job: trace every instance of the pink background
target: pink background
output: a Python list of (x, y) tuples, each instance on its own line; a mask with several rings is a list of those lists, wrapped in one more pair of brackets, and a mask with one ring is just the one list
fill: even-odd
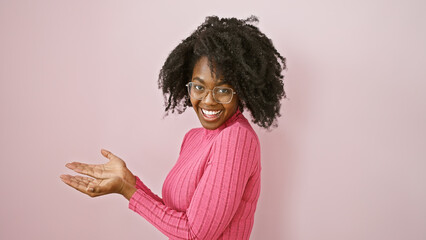
[(0, 0), (0, 136), (1, 170), (0, 239), (167, 239), (162, 234), (141, 217), (129, 210), (125, 199), (117, 195), (91, 199), (60, 182), (59, 175), (66, 172), (65, 163), (75, 161), (103, 163), (100, 148), (106, 148), (124, 159), (130, 168), (156, 193), (161, 193), (162, 182), (176, 160), (184, 133), (200, 125), (192, 110), (163, 119), (163, 97), (157, 86), (158, 73), (169, 52), (210, 15), (244, 18), (254, 13), (260, 20), (258, 27), (272, 39), (277, 49), (288, 59), (285, 86), (289, 99), (284, 101), (278, 128), (270, 132), (255, 127), (262, 145), (262, 189), (251, 239), (320, 240), (426, 240), (426, 82), (426, 10), (424, 1), (388, 1), (384, 0), (346, 1), (337, 0), (275, 1), (172, 1), (165, 3), (134, 1), (26, 1)]

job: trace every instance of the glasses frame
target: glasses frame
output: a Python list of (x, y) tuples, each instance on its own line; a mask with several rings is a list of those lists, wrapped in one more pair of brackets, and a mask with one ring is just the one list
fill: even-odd
[[(208, 91), (211, 91), (212, 93), (213, 98), (215, 102), (222, 104), (227, 104), (231, 102), (233, 98), (234, 94), (237, 94), (232, 88), (228, 87), (215, 87), (212, 89), (207, 89), (206, 87), (206, 91), (205, 95), (201, 98), (195, 98), (194, 96), (195, 99), (200, 100), (204, 99), (208, 94)], [(217, 101), (216, 96), (215, 98), (214, 90), (217, 88), (226, 88), (231, 89), (231, 95), (232, 93), (230, 100), (227, 102), (221, 102)], [(191, 94), (191, 85), (195, 82), (190, 82), (185, 85), (186, 86), (187, 86), (188, 93), (192, 98), (193, 96)]]

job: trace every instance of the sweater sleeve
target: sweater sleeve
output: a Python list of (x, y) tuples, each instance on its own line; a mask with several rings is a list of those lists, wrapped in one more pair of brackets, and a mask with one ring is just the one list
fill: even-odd
[(234, 128), (224, 129), (216, 138), (211, 150), (211, 154), (203, 175), (200, 180), (197, 186), (187, 211), (177, 211), (169, 207), (145, 191), (138, 189), (129, 201), (129, 208), (141, 215), (167, 236), (172, 239), (217, 239), (222, 233), (232, 219), (242, 199), (243, 193), (248, 180), (256, 168), (259, 164), (260, 157), (258, 140), (254, 133), (247, 129), (242, 127), (236, 127)]
[(144, 192), (148, 195), (153, 199), (158, 202), (163, 203), (163, 199), (157, 195), (152, 192), (139, 178), (140, 177), (135, 176), (136, 178), (136, 185), (135, 187), (140, 190)]

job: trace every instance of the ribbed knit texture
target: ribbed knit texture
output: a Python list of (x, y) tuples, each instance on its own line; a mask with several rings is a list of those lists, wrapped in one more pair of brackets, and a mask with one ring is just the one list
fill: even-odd
[(245, 117), (238, 110), (235, 114), (217, 129), (213, 130), (202, 128), (196, 128), (191, 130), (185, 135), (178, 160), (168, 175), (163, 185), (162, 198), (154, 194), (137, 178), (136, 190), (129, 203), (129, 208), (141, 215), (167, 236), (172, 239), (249, 239), (253, 225), (256, 206), (260, 191), (260, 145), (256, 134)]

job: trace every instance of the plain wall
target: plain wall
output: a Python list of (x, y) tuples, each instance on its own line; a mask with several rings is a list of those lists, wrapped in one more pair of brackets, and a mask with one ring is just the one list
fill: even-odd
[(279, 127), (270, 132), (255, 127), (261, 141), (262, 159), (262, 188), (251, 239), (318, 240), (425, 240), (426, 236), (426, 88), (426, 18), (424, 1), (388, 1), (382, 0), (346, 1), (336, 0), (314, 1), (156, 1), (24, 1), (0, 0), (0, 182), (1, 186), (0, 213), (0, 239), (168, 239), (144, 219), (129, 209), (127, 200), (117, 195), (91, 199), (60, 182), (59, 174), (70, 173), (64, 166), (67, 162), (78, 161), (93, 163), (106, 162), (100, 153), (100, 148), (106, 148), (125, 160), (129, 168), (155, 192), (161, 195), (161, 187), (166, 175), (177, 159), (182, 138), (189, 129), (201, 126), (191, 107), (182, 115), (174, 115), (164, 118), (163, 97), (157, 86), (158, 72), (171, 50), (209, 16), (246, 18), (253, 14), (260, 18), (259, 27), (287, 59), (288, 67), (284, 81), (288, 99), (282, 101), (282, 116), (278, 120)]

